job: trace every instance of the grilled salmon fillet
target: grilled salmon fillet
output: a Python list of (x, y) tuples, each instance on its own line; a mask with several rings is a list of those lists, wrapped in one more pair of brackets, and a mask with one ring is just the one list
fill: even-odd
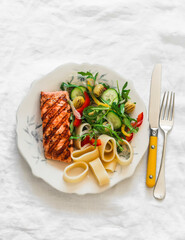
[(71, 135), (69, 126), (70, 124), (69, 117), (70, 119), (70, 106), (68, 102), (69, 98), (68, 92), (64, 91), (59, 91), (55, 92), (41, 92), (40, 104), (42, 124), (43, 130), (43, 143), (45, 158), (65, 162), (71, 162), (71, 153), (73, 149), (73, 141), (69, 139)]

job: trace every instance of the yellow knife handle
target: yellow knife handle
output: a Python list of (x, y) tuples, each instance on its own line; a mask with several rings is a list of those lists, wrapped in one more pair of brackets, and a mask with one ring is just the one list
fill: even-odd
[(151, 188), (154, 187), (156, 178), (156, 169), (157, 153), (157, 136), (150, 136), (149, 150), (148, 157), (147, 171), (146, 180), (146, 185)]

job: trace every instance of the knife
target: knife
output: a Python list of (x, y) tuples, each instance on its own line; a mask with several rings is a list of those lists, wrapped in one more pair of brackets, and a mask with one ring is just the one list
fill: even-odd
[(147, 173), (146, 176), (146, 185), (151, 188), (154, 187), (156, 178), (156, 172), (157, 152), (157, 144), (158, 130), (159, 120), (160, 102), (161, 82), (161, 78), (162, 68), (161, 64), (156, 64), (153, 71), (150, 89), (150, 93), (149, 114), (150, 134), (150, 139), (148, 155)]

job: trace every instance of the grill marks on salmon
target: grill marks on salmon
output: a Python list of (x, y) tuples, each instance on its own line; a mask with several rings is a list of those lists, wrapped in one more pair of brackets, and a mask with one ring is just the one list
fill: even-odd
[(70, 124), (69, 117), (70, 119), (70, 106), (68, 103), (69, 97), (68, 92), (64, 91), (60, 91), (56, 92), (41, 92), (40, 106), (43, 130), (43, 144), (45, 156), (48, 160), (49, 159), (65, 162), (71, 162), (71, 153), (73, 149), (73, 141), (69, 139), (71, 135), (69, 126)]

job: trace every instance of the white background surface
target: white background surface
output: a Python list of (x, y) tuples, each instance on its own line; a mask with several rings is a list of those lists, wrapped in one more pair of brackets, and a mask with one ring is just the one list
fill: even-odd
[[(185, 240), (185, 162), (184, 158), (185, 106), (184, 96), (185, 86), (185, 5), (184, 1), (141, 1), (101, 1), (95, 0), (91, 1), (43, 0), (34, 1), (18, 0), (1, 0), (0, 7), (0, 132), (0, 239), (6, 240), (12, 239), (21, 240), (42, 239), (46, 240), (55, 239), (154, 239), (172, 239)], [(176, 93), (176, 100), (175, 123), (173, 131), (169, 134), (166, 163), (167, 195), (165, 201), (158, 201), (153, 198), (151, 189), (146, 188), (145, 184), (146, 162), (146, 154), (137, 169), (134, 176), (102, 194), (81, 196), (60, 193), (32, 175), (30, 169), (17, 151), (15, 130), (16, 122), (16, 110), (22, 99), (27, 93), (32, 81), (41, 77), (63, 63), (69, 62), (83, 63), (81, 62), (98, 63), (110, 67), (127, 78), (133, 80), (135, 86), (148, 107), (150, 80), (153, 67), (156, 62), (161, 62), (163, 66), (162, 92), (173, 89)], [(160, 131), (159, 138), (158, 166), (159, 168), (162, 146), (162, 135)]]

